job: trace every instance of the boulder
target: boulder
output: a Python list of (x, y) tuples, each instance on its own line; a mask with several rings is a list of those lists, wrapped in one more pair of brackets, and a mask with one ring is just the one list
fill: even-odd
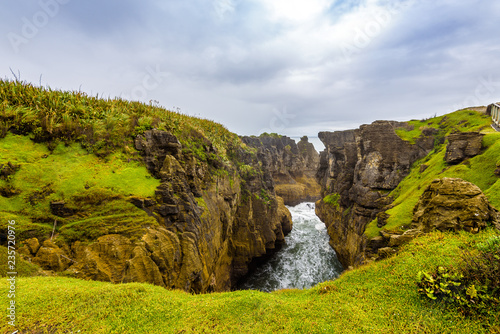
[(386, 247), (378, 249), (378, 258), (381, 259), (387, 258), (393, 255), (398, 251), (393, 248), (389, 247)]
[(390, 248), (391, 247), (398, 247), (412, 240), (417, 237), (422, 235), (423, 233), (422, 231), (415, 229), (405, 231), (402, 235), (391, 235), (389, 243)]
[(36, 254), (40, 248), (40, 244), (38, 239), (36, 238), (33, 238), (26, 240), (23, 242), (27, 247), (29, 251), (32, 255), (36, 255)]
[(74, 261), (70, 258), (68, 256), (64, 250), (60, 248), (56, 245), (50, 240), (46, 240), (38, 250), (36, 256), (32, 261), (37, 264), (44, 269), (48, 270), (52, 270), (57, 272), (66, 270)]
[(465, 230), (471, 232), (475, 232), (486, 227), (488, 223), (498, 224), (500, 218), (497, 210), (493, 208), (486, 197), (476, 185), (458, 178), (445, 178), (434, 180), (425, 190), (414, 209), (412, 224), (412, 229), (417, 229), (425, 233), (436, 229), (442, 231), (454, 231)]
[(478, 132), (466, 132), (462, 133), (457, 133), (451, 134), (447, 136), (448, 144), (446, 149), (446, 153), (445, 158), (446, 162), (450, 164), (457, 164), (468, 158), (474, 157), (480, 152), (482, 145), (482, 139), (484, 135)]

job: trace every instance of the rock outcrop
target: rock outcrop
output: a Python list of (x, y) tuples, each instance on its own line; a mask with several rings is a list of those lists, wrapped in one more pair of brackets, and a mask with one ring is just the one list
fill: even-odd
[(322, 187), (322, 196), (335, 195), (336, 201), (329, 201), (321, 200), (317, 202), (316, 213), (326, 225), (331, 239), (330, 243), (335, 250), (341, 263), (346, 267), (361, 265), (365, 260), (364, 250), (367, 246), (367, 240), (363, 235), (366, 225), (373, 220), (391, 204), (392, 200), (388, 195), (409, 172), (412, 164), (417, 160), (427, 155), (432, 149), (434, 145), (434, 134), (438, 131), (433, 129), (425, 129), (414, 145), (401, 139), (396, 133), (396, 129), (410, 127), (407, 123), (387, 121), (377, 121), (369, 125), (363, 125), (359, 129), (333, 132), (320, 132), (319, 137), (325, 145), (326, 150), (322, 152), (317, 178)]
[(412, 224), (412, 229), (417, 229), (423, 232), (428, 232), (433, 230), (448, 231), (455, 231), (464, 230), (470, 232), (477, 232), (487, 226), (487, 223), (500, 223), (500, 217), (498, 211), (492, 207), (488, 200), (481, 190), (476, 185), (458, 178), (445, 178), (434, 180), (425, 190), (414, 209)]
[[(232, 161), (222, 160), (209, 140), (199, 133), (191, 132), (192, 147), (184, 148), (174, 134), (157, 130), (149, 130), (136, 137), (135, 145), (150, 173), (161, 181), (153, 198), (130, 197), (130, 202), (158, 221), (157, 226), (145, 225), (141, 233), (132, 235), (120, 234), (105, 234), (96, 239), (67, 242), (55, 236), (53, 241), (34, 238), (24, 241), (23, 254), (45, 269), (58, 272), (62, 271), (80, 278), (116, 282), (147, 282), (168, 288), (181, 289), (192, 292), (225, 291), (230, 290), (241, 276), (247, 273), (249, 264), (254, 258), (265, 255), (284, 242), (284, 235), (290, 231), (292, 226), (291, 217), (282, 200), (276, 196), (269, 160), (262, 162), (259, 156), (241, 148), (234, 148)], [(66, 208), (62, 201), (50, 205), (54, 215), (65, 216), (76, 213)]]
[(450, 164), (457, 164), (468, 158), (474, 157), (480, 152), (482, 145), (482, 139), (484, 135), (478, 132), (464, 132), (458, 133), (451, 134), (446, 138), (448, 141), (445, 158), (446, 162)]
[(285, 204), (293, 206), (306, 201), (317, 201), (320, 197), (320, 186), (316, 180), (315, 176), (319, 163), (319, 155), (315, 149), (313, 144), (308, 142), (308, 138), (305, 136), (296, 144), (294, 140), (286, 136), (272, 135), (264, 135), (257, 137), (242, 137), (242, 140), (249, 146), (257, 149), (260, 161), (271, 171), (275, 186), (276, 194), (284, 199)]

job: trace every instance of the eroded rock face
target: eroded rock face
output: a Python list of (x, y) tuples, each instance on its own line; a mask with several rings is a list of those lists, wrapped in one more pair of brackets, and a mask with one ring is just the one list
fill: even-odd
[(499, 215), (496, 209), (492, 207), (487, 198), (477, 186), (469, 182), (456, 178), (444, 178), (434, 180), (423, 193), (414, 209), (414, 214), (412, 222), (412, 228), (417, 229), (423, 232), (429, 232), (433, 230), (448, 231), (452, 231), (465, 230), (471, 232), (475, 232), (486, 227), (488, 223), (499, 223)]
[(447, 135), (448, 144), (446, 149), (446, 153), (445, 158), (446, 162), (450, 164), (457, 164), (468, 158), (474, 157), (480, 152), (482, 145), (482, 139), (484, 135), (478, 132), (466, 132), (462, 133), (458, 133)]
[(317, 177), (322, 187), (323, 197), (329, 194), (338, 194), (338, 203), (326, 203), (322, 200), (316, 204), (316, 213), (327, 226), (330, 237), (330, 243), (337, 253), (339, 259), (344, 267), (355, 266), (363, 263), (365, 259), (364, 251), (367, 246), (367, 240), (363, 235), (366, 225), (378, 216), (393, 200), (386, 195), (394, 189), (409, 172), (412, 164), (417, 160), (427, 155), (433, 149), (435, 129), (426, 129), (414, 145), (401, 139), (396, 133), (396, 129), (409, 127), (406, 123), (387, 121), (377, 121), (369, 125), (364, 125), (355, 130), (319, 133), (319, 137), (326, 146), (326, 150), (321, 153), (321, 159)]
[(260, 160), (271, 171), (275, 187), (276, 194), (284, 199), (285, 204), (293, 206), (306, 201), (317, 201), (320, 197), (320, 186), (316, 180), (315, 176), (319, 163), (319, 155), (315, 149), (313, 144), (308, 142), (307, 136), (302, 137), (297, 145), (294, 140), (286, 136), (266, 135), (262, 135), (259, 137), (242, 137), (243, 142), (252, 147), (258, 149)]
[[(236, 165), (218, 158), (217, 152), (211, 143), (200, 134), (192, 134), (204, 159), (194, 156), (191, 151), (184, 151), (176, 137), (169, 133), (151, 129), (137, 138), (135, 143), (152, 175), (161, 180), (153, 198), (132, 197), (129, 201), (159, 222), (158, 226), (145, 226), (142, 235), (109, 234), (90, 241), (78, 241), (68, 244), (61, 241), (30, 239), (24, 244), (25, 253), (46, 270), (65, 271), (81, 278), (115, 282), (147, 282), (168, 288), (182, 289), (191, 292), (228, 291), (245, 274), (252, 259), (272, 251), (280, 243), (284, 243), (284, 235), (292, 229), (291, 217), (283, 202), (275, 195), (274, 184), (269, 167), (259, 161), (259, 157), (244, 151), (236, 151), (238, 161), (255, 171), (247, 174), (240, 173)], [(59, 212), (63, 204), (55, 203), (52, 209)]]

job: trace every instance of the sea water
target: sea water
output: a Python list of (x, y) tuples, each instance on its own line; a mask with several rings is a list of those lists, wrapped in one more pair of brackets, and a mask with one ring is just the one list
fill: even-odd
[(311, 287), (321, 282), (337, 278), (343, 270), (342, 266), (338, 260), (335, 252), (329, 244), (329, 237), (324, 224), (315, 214), (314, 203), (302, 203), (294, 207), (288, 207), (292, 215), (293, 229), (286, 238), (286, 244), (266, 261), (251, 273), (239, 284), (238, 289), (254, 289), (268, 292), (279, 289), (292, 288), (302, 289)]

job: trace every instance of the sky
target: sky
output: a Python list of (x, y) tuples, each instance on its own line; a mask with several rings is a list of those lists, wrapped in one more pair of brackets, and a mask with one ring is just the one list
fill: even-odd
[(492, 0), (351, 0), (141, 0), (43, 0), (35, 1), (3, 0), (0, 6), (0, 76), (11, 79), (15, 78), (55, 89), (86, 92), (91, 95), (138, 100), (218, 122), (240, 135), (257, 135), (263, 132), (273, 132), (294, 137), (302, 136), (317, 137), (318, 132), (350, 129), (378, 120), (405, 120), (427, 118), (471, 106), (486, 105), (500, 100), (500, 2)]

